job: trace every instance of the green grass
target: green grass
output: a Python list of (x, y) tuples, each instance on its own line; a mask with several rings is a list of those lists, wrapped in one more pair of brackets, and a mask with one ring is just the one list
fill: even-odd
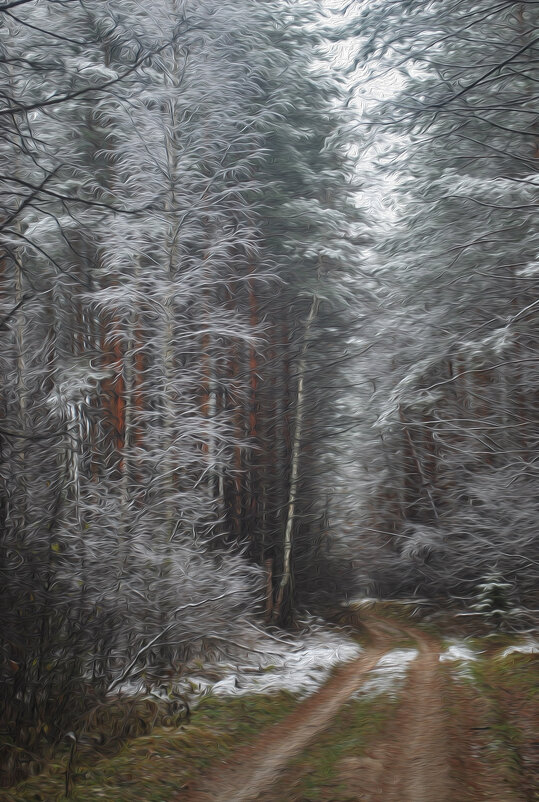
[[(487, 720), (489, 745), (496, 758), (496, 762), (511, 785), (521, 788), (527, 795), (526, 799), (539, 799), (536, 783), (536, 773), (539, 769), (534, 748), (536, 723), (539, 718), (539, 692), (537, 680), (538, 655), (515, 653), (501, 659), (501, 651), (510, 644), (507, 636), (496, 636), (496, 643), (490, 638), (478, 640), (477, 646), (482, 646), (485, 651), (478, 660), (470, 665), (473, 681), (488, 705), (488, 715)], [(536, 796), (532, 796), (534, 786)]]
[[(395, 710), (397, 702), (387, 695), (349, 701), (337, 715), (331, 726), (309, 747), (299, 756), (292, 761), (282, 782), (275, 791), (274, 802), (291, 802), (296, 799), (311, 802), (348, 802), (351, 798), (345, 782), (340, 776), (341, 770), (341, 762), (348, 757), (359, 758), (381, 732)], [(289, 787), (294, 782), (293, 792)], [(294, 778), (300, 778), (296, 783)]]
[[(298, 699), (292, 694), (282, 692), (269, 696), (258, 695), (230, 698), (206, 697), (194, 711), (189, 725), (177, 731), (159, 727), (150, 735), (137, 738), (124, 745), (117, 755), (91, 763), (75, 762), (74, 771), (75, 779), (69, 799), (73, 802), (95, 802), (105, 800), (109, 802), (169, 802), (171, 795), (180, 791), (182, 786), (211, 764), (225, 759), (236, 748), (253, 740), (260, 731), (282, 719), (296, 707)], [(64, 800), (66, 755), (51, 763), (43, 774), (25, 781), (11, 789), (0, 792), (0, 800), (7, 802), (57, 802)]]

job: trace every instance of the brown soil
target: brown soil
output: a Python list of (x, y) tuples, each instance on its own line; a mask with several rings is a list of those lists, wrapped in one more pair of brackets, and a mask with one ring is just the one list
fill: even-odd
[(419, 656), (412, 666), (398, 711), (382, 736), (362, 757), (344, 759), (340, 765), (341, 775), (353, 799), (370, 802), (526, 802), (521, 793), (511, 786), (498, 768), (489, 758), (486, 738), (487, 703), (472, 688), (453, 682), (439, 662), (439, 647), (436, 640), (419, 630), (403, 627), (404, 632), (415, 639), (419, 648)]

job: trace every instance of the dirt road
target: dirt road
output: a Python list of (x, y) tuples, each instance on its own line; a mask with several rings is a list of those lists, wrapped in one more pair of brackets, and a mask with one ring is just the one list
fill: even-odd
[[(516, 802), (522, 798), (512, 795), (507, 787), (503, 789), (488, 776), (481, 777), (481, 770), (466, 755), (470, 747), (464, 732), (458, 732), (459, 723), (448, 719), (447, 701), (444, 697), (447, 681), (440, 666), (438, 641), (420, 630), (361, 613), (361, 625), (371, 631), (372, 643), (358, 659), (341, 667), (323, 688), (300, 705), (293, 714), (260, 735), (257, 741), (249, 747), (240, 749), (225, 762), (215, 766), (193, 786), (174, 798), (173, 802), (267, 802), (284, 798), (295, 799), (291, 784), (299, 779), (290, 777), (290, 795), (282, 797), (282, 788), (288, 786), (287, 765), (331, 725), (339, 710), (360, 687), (385, 653), (404, 638), (413, 639), (418, 647), (418, 656), (412, 664), (396, 713), (385, 730), (361, 756), (348, 756), (339, 768), (341, 781), (347, 789), (346, 799), (361, 802), (504, 802)], [(457, 764), (460, 770), (455, 773), (450, 769)], [(466, 732), (473, 730), (468, 721)]]
[(370, 628), (374, 637), (374, 644), (357, 659), (341, 667), (320, 691), (308, 699), (290, 716), (264, 733), (252, 747), (238, 750), (227, 763), (217, 766), (199, 782), (196, 788), (180, 795), (175, 802), (246, 802), (256, 799), (269, 788), (294, 756), (300, 752), (324, 729), (330, 724), (339, 709), (361, 685), (370, 670), (374, 668), (387, 649), (387, 635), (374, 623)]
[(448, 722), (443, 703), (439, 665), (439, 649), (435, 640), (414, 629), (405, 628), (404, 632), (415, 639), (419, 650), (419, 655), (412, 665), (402, 699), (395, 718), (382, 738), (369, 749), (366, 757), (358, 758), (355, 765), (348, 763), (349, 788), (356, 793), (359, 799), (371, 802), (451, 802), (456, 799), (449, 774)]
[(507, 777), (497, 771), (495, 764), (479, 759), (479, 752), (489, 747), (481, 743), (481, 733), (489, 729), (483, 725), (485, 720), (475, 703), (484, 701), (471, 698), (465, 714), (450, 710), (455, 701), (456, 688), (440, 665), (440, 646), (436, 639), (415, 628), (399, 626), (400, 634), (405, 634), (414, 639), (418, 647), (418, 657), (412, 664), (397, 712), (382, 734), (361, 757), (348, 759), (341, 768), (341, 778), (345, 780), (350, 797), (361, 802), (527, 802), (526, 798), (507, 782)]

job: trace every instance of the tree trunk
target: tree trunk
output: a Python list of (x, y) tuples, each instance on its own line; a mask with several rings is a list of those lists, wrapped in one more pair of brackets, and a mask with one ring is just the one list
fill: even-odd
[(282, 573), (273, 614), (274, 620), (282, 619), (282, 608), (286, 591), (290, 594), (292, 581), (291, 566), (291, 560), (293, 540), (293, 529), (297, 496), (299, 476), (299, 468), (303, 435), (304, 411), (304, 387), (307, 350), (313, 322), (318, 311), (319, 301), (317, 297), (313, 296), (309, 313), (305, 325), (303, 340), (297, 371), (298, 377), (296, 409), (294, 433), (292, 445), (292, 461), (290, 479), (290, 488), (287, 506), (287, 514), (284, 537)]

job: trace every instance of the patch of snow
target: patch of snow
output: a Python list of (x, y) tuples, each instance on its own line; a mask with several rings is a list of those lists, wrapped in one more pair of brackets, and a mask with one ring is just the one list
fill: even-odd
[(374, 597), (362, 596), (341, 603), (340, 606), (347, 608), (347, 607), (354, 608), (365, 606), (373, 606), (381, 600)]
[(144, 687), (143, 683), (133, 680), (127, 680), (116, 687), (115, 694), (124, 697), (133, 697), (141, 695), (144, 693)]
[(372, 697), (385, 692), (395, 696), (402, 686), (406, 677), (410, 665), (418, 656), (418, 649), (394, 649), (385, 654), (370, 673), (370, 677), (352, 697), (356, 699), (367, 695)]
[(446, 651), (442, 652), (439, 657), (440, 662), (450, 662), (458, 664), (453, 669), (456, 676), (468, 680), (473, 679), (473, 675), (470, 669), (470, 663), (478, 660), (477, 655), (463, 639), (453, 639), (449, 641), (449, 645)]
[(446, 651), (440, 654), (439, 659), (441, 662), (452, 661), (457, 661), (470, 662), (478, 659), (473, 650), (463, 641), (456, 640), (451, 643)]
[[(334, 666), (357, 658), (363, 652), (360, 646), (343, 632), (322, 626), (314, 618), (309, 624), (309, 630), (300, 636), (293, 638), (287, 635), (276, 638), (260, 630), (256, 643), (256, 649), (243, 658), (241, 664), (234, 664), (230, 661), (218, 663), (201, 663), (189, 673), (172, 682), (170, 690), (157, 682), (149, 693), (166, 699), (178, 695), (187, 701), (192, 708), (205, 696), (211, 693), (221, 697), (254, 694), (270, 694), (285, 690), (304, 698), (312, 694), (324, 684)], [(115, 691), (128, 696), (146, 695), (149, 690), (143, 681), (127, 680)]]
[(212, 692), (217, 695), (227, 695), (266, 694), (286, 690), (304, 697), (312, 694), (326, 682), (332, 666), (357, 658), (362, 650), (358, 644), (341, 634), (328, 631), (310, 634), (295, 643), (272, 645), (271, 651), (259, 663), (255, 672), (251, 666), (236, 667), (233, 674), (226, 676), (212, 687)]
[(227, 696), (232, 695), (236, 695), (236, 691), (239, 690), (239, 682), (236, 675), (231, 675), (215, 683), (211, 688), (212, 693), (216, 695), (223, 695)]
[(502, 659), (507, 657), (514, 653), (530, 654), (534, 654), (539, 653), (539, 640), (532, 639), (528, 641), (520, 644), (516, 644), (506, 648), (499, 657)]
[(384, 599), (379, 597), (359, 596), (342, 603), (340, 606), (345, 608), (358, 609), (363, 607), (368, 608), (374, 607), (378, 604), (387, 602), (392, 606), (398, 607), (398, 606), (411, 608), (415, 609), (413, 615), (424, 608), (428, 608), (433, 606), (431, 600), (418, 597), (413, 597), (401, 599)]

